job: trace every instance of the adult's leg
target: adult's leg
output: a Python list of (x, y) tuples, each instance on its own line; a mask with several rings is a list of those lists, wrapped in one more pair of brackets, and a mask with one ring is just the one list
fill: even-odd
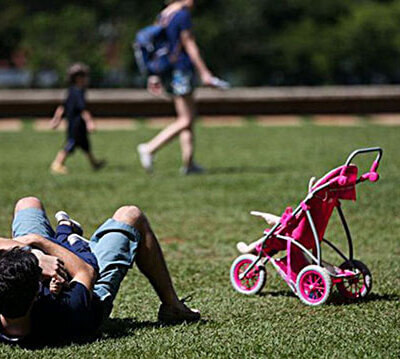
[[(188, 128), (181, 131), (180, 136), (180, 141), (182, 157), (182, 163), (184, 167), (189, 167), (192, 165), (194, 153), (194, 130), (195, 108), (195, 104), (194, 100), (192, 96), (187, 96), (185, 99), (184, 104), (179, 104), (179, 106), (183, 111), (191, 114), (191, 119), (192, 119)], [(178, 106), (176, 103), (176, 109)]]
[(54, 232), (46, 215), (43, 205), (39, 199), (32, 196), (21, 198), (16, 204), (14, 211), (14, 219), (12, 227), (13, 238), (29, 234), (37, 234), (49, 239), (54, 239)]
[(193, 131), (192, 126), (194, 119), (194, 101), (192, 95), (185, 96), (174, 96), (174, 103), (177, 114), (177, 120), (168, 126), (146, 144), (147, 150), (149, 153), (153, 154), (175, 137), (184, 131), (183, 139), (181, 139), (182, 153), (184, 161), (184, 165), (189, 164), (190, 166), (193, 155)]
[(170, 306), (181, 307), (183, 306), (179, 300), (176, 293), (159, 243), (154, 233), (151, 228), (150, 224), (143, 212), (138, 207), (132, 206), (124, 206), (117, 210), (113, 217), (114, 220), (125, 223), (135, 228), (140, 232), (142, 239), (138, 246), (136, 258), (136, 263), (141, 272), (147, 277), (158, 295), (162, 303)]
[(37, 197), (30, 196), (28, 197), (24, 197), (17, 201), (17, 202), (14, 209), (14, 215), (16, 215), (19, 211), (30, 208), (34, 208), (42, 210), (44, 210), (43, 204), (41, 202)]

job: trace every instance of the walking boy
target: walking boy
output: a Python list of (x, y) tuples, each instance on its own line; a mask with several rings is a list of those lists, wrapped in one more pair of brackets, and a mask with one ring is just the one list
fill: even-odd
[(69, 68), (68, 73), (68, 79), (71, 85), (68, 91), (68, 95), (64, 105), (58, 106), (51, 121), (51, 126), (54, 130), (59, 126), (64, 115), (68, 119), (67, 137), (67, 141), (64, 149), (60, 150), (57, 155), (51, 166), (51, 172), (57, 174), (68, 174), (65, 162), (69, 155), (73, 153), (76, 147), (81, 148), (84, 152), (93, 168), (96, 170), (104, 166), (104, 161), (98, 161), (94, 156), (92, 152), (88, 136), (88, 132), (93, 132), (95, 128), (91, 113), (86, 109), (85, 90), (88, 85), (89, 79), (89, 70), (87, 66), (80, 63), (76, 63)]

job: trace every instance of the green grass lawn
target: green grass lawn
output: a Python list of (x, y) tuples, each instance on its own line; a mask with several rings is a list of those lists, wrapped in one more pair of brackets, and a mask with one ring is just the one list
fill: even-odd
[[(33, 195), (40, 197), (44, 202), (50, 215), (63, 208), (84, 224), (87, 236), (120, 206), (126, 204), (137, 204), (147, 213), (161, 242), (178, 291), (181, 296), (193, 294), (192, 306), (201, 309), (204, 320), (198, 324), (159, 328), (156, 322), (158, 301), (149, 284), (136, 268), (129, 273), (122, 286), (111, 318), (105, 325), (103, 337), (93, 343), (42, 349), (32, 352), (0, 344), (0, 357), (84, 358), (113, 357), (228, 357), (347, 358), (351, 357), (398, 358), (400, 354), (400, 263), (399, 259), (400, 205), (400, 167), (399, 144), (400, 128), (372, 126), (352, 128), (305, 126), (289, 128), (263, 128), (250, 123), (243, 128), (198, 128), (197, 159), (209, 172), (201, 176), (183, 177), (179, 175), (180, 153), (176, 141), (157, 155), (154, 175), (148, 176), (141, 170), (135, 151), (136, 145), (152, 136), (156, 132), (145, 128), (124, 132), (100, 132), (93, 136), (94, 151), (109, 161), (108, 167), (100, 173), (93, 173), (80, 153), (68, 161), (70, 176), (54, 178), (47, 169), (64, 138), (62, 134), (32, 132), (28, 129), (19, 133), (0, 133), (0, 226), (2, 236), (10, 235), (13, 205), (20, 196)], [(380, 170), (381, 180), (377, 183), (365, 183), (358, 187), (358, 202), (342, 204), (354, 237), (355, 256), (368, 265), (373, 275), (374, 287), (369, 297), (359, 304), (345, 304), (336, 295), (325, 305), (315, 308), (303, 305), (269, 265), (267, 284), (260, 296), (246, 297), (235, 292), (229, 282), (229, 266), (237, 255), (235, 243), (242, 240), (249, 241), (257, 239), (265, 227), (262, 220), (249, 216), (249, 210), (260, 210), (279, 214), (289, 205), (296, 206), (305, 195), (309, 177), (321, 175), (344, 162), (348, 154), (357, 147), (382, 146), (385, 152)], [(341, 245), (345, 244), (343, 231), (334, 215), (326, 237)], [(358, 161), (365, 170), (373, 159)], [(325, 257), (337, 264), (342, 262), (327, 253)]]

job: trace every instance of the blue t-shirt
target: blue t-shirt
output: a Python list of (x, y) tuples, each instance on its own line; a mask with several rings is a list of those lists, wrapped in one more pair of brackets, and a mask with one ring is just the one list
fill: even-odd
[(193, 26), (189, 9), (183, 8), (173, 14), (166, 28), (166, 33), (169, 45), (169, 49), (171, 54), (175, 53), (179, 55), (175, 64), (174, 62), (174, 69), (185, 71), (193, 71), (193, 65), (188, 54), (186, 52), (181, 43), (181, 35), (182, 31), (187, 30), (191, 30)]
[(74, 138), (79, 135), (83, 132), (86, 132), (86, 124), (81, 115), (82, 111), (86, 109), (85, 90), (76, 86), (71, 86), (68, 90), (67, 98), (64, 104), (64, 108), (65, 114), (68, 120), (68, 138)]
[(95, 295), (90, 296), (89, 292), (83, 284), (76, 282), (72, 282), (69, 288), (63, 290), (58, 296), (52, 295), (47, 287), (42, 286), (37, 299), (33, 305), (31, 317), (32, 321), (32, 327), (31, 334), (23, 338), (18, 339), (10, 338), (0, 333), (0, 340), (4, 342), (29, 346), (60, 341), (80, 340), (95, 335), (102, 322), (103, 316), (103, 310), (99, 298)]

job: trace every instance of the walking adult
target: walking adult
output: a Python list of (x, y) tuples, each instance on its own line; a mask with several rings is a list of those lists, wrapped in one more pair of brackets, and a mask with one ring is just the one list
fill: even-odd
[(150, 173), (153, 169), (153, 160), (155, 153), (175, 137), (179, 135), (182, 157), (181, 173), (186, 174), (202, 173), (204, 169), (194, 162), (194, 133), (193, 124), (195, 117), (195, 106), (193, 95), (195, 87), (195, 70), (199, 76), (202, 84), (208, 86), (213, 86), (215, 78), (208, 68), (201, 55), (192, 31), (191, 11), (194, 6), (194, 0), (166, 0), (166, 6), (157, 18), (157, 22), (165, 27), (170, 52), (175, 52), (171, 70), (161, 76), (152, 75), (148, 77), (147, 86), (151, 94), (160, 95), (163, 89), (172, 96), (177, 116), (176, 120), (148, 142), (140, 144), (137, 148), (142, 166)]

